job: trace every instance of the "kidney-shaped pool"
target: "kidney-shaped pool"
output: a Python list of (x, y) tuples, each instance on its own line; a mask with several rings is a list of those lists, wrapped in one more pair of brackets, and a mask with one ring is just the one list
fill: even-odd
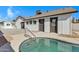
[(24, 41), (20, 44), (19, 49), (20, 52), (78, 52), (79, 50), (79, 45), (78, 44), (74, 44), (62, 41), (56, 39), (46, 38), (42, 37), (38, 37), (36, 38), (31, 38)]

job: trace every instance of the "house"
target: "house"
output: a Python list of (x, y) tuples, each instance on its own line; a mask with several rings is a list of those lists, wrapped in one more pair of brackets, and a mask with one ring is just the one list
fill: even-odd
[[(23, 29), (24, 28), (26, 24), (24, 24), (24, 19), (23, 17), (19, 16), (16, 18), (15, 25), (17, 29)], [(21, 24), (22, 22), (23, 24)]]
[(15, 27), (13, 23), (14, 22), (6, 21), (1, 21), (0, 24), (0, 28), (3, 29), (14, 29)]
[(30, 17), (26, 17), (18, 16), (16, 19), (16, 25), (17, 29), (23, 29), (27, 28), (31, 30), (32, 31), (37, 31), (48, 32), (52, 32), (50, 33), (54, 32), (52, 33), (65, 34), (72, 34), (72, 14), (76, 12), (77, 12), (77, 10), (73, 8), (62, 8), (60, 9), (51, 11), (44, 13), (40, 12), (42, 11), (37, 11), (35, 16)]

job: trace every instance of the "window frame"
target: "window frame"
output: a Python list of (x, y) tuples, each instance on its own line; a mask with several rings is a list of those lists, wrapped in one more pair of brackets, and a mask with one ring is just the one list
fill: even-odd
[(33, 24), (36, 24), (38, 22), (35, 20), (34, 19)]

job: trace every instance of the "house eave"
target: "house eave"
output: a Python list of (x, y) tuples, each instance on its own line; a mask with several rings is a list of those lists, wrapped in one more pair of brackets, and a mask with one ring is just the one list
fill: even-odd
[(28, 20), (40, 18), (52, 16), (64, 15), (65, 14), (70, 14), (78, 12), (79, 11), (73, 11), (71, 12), (63, 13), (51, 15), (49, 15), (38, 17), (30, 17), (29, 19), (25, 19)]

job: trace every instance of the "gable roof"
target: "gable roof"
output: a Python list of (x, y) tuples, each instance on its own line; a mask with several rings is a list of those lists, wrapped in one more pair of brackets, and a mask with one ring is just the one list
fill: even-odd
[(18, 19), (20, 19), (24, 21), (25, 18), (21, 16), (20, 16), (16, 17), (15, 23)]
[(73, 13), (77, 12), (77, 10), (73, 8), (64, 8), (56, 10), (55, 10), (44, 13), (34, 16), (33, 16), (26, 19), (31, 19), (43, 17), (52, 16), (65, 14)]

